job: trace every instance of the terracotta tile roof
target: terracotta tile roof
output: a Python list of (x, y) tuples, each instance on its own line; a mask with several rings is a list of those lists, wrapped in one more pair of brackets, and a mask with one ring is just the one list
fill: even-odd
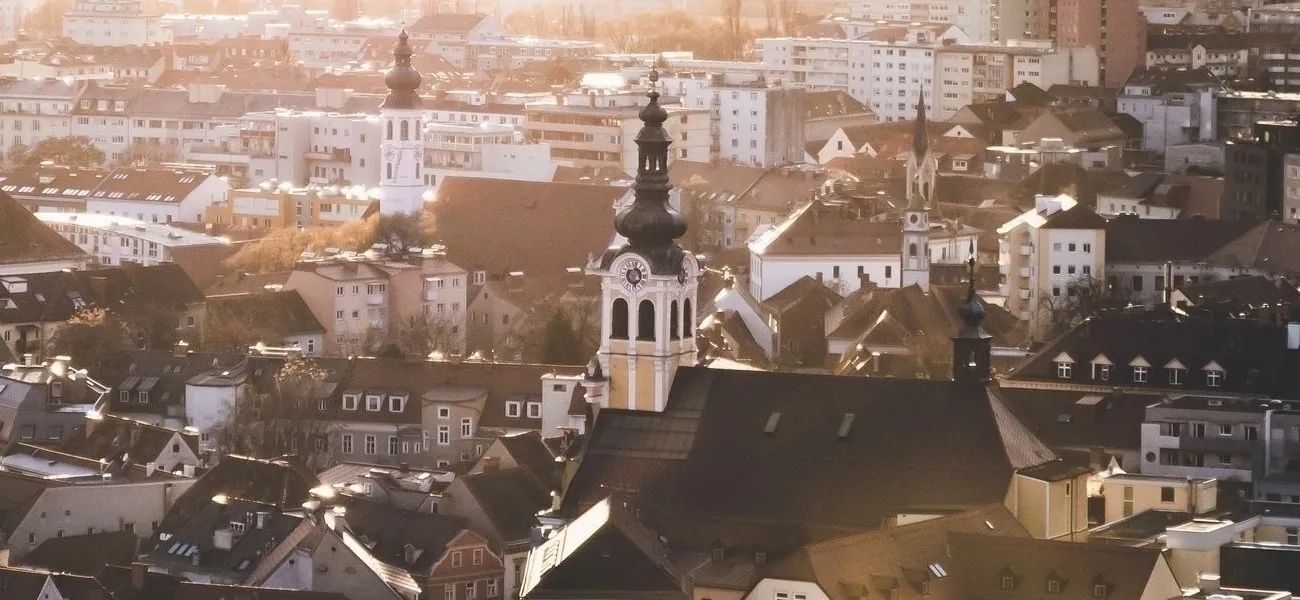
[(0, 191), (0, 265), (12, 265), (25, 263), (86, 258), (86, 253), (70, 241), (61, 236), (48, 226), (42, 223), (29, 211), (7, 193)]
[[(471, 271), (482, 269), (497, 277), (518, 270), (530, 275), (563, 274), (567, 268), (585, 266), (589, 257), (604, 252), (613, 238), (613, 203), (625, 193), (625, 189), (605, 186), (448, 177), (440, 185), (434, 209), (441, 241), (446, 246), (449, 260)], [(547, 252), (537, 252), (537, 248), (547, 248)]]
[(413, 33), (448, 33), (467, 34), (489, 17), (482, 14), (467, 14), (443, 13), (426, 15), (408, 27), (409, 31)]

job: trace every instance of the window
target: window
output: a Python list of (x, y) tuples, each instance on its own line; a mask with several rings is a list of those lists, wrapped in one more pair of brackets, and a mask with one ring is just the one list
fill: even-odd
[(342, 437), (342, 453), (349, 454), (353, 453), (353, 436), (350, 434), (343, 434)]
[(451, 567), (456, 568), (462, 566), (462, 553), (459, 551), (453, 551), (451, 554)]
[(1053, 579), (1047, 582), (1047, 592), (1051, 594), (1059, 594), (1061, 590), (1061, 581)]
[(455, 585), (449, 584), (444, 587), (444, 600), (456, 600)]
[(390, 456), (399, 455), (399, 439), (395, 436), (389, 436), (388, 441), (388, 453)]
[(1203, 439), (1206, 434), (1206, 425), (1203, 423), (1192, 423), (1192, 437), (1196, 439)]
[(1000, 587), (1004, 590), (1010, 590), (1014, 589), (1014, 577), (1009, 575), (1003, 575), (1001, 578)]
[(439, 407), (437, 410), (437, 415), (439, 419), (446, 419), (450, 418), (450, 409), (447, 407)]
[(1107, 364), (1094, 364), (1094, 379), (1102, 381), (1109, 381), (1111, 372), (1111, 365)]
[(1293, 527), (1289, 527), (1285, 529), (1286, 539), (1286, 544), (1293, 545), (1300, 545), (1300, 529)]
[(1072, 377), (1072, 363), (1068, 362), (1057, 362), (1057, 377), (1063, 379), (1068, 379)]
[(1133, 275), (1131, 281), (1131, 290), (1135, 292), (1143, 292), (1143, 277), (1139, 275)]
[(1206, 370), (1206, 383), (1207, 387), (1212, 387), (1216, 388), (1221, 387), (1224, 373), (1220, 370)]
[(437, 444), (445, 446), (450, 444), (450, 430), (449, 426), (439, 424), (437, 432)]
[(1219, 465), (1228, 466), (1233, 464), (1232, 455), (1224, 453), (1220, 453), (1218, 456)]
[(1233, 426), (1230, 424), (1220, 424), (1218, 427), (1218, 435), (1221, 437), (1231, 437), (1233, 434)]
[(655, 341), (655, 306), (653, 302), (649, 300), (644, 300), (640, 302), (638, 309), (638, 320), (637, 341)]
[(366, 407), (368, 411), (376, 412), (381, 410), (382, 404), (382, 396), (376, 395), (367, 395), (366, 399), (367, 403)]
[(1170, 503), (1174, 502), (1175, 498), (1175, 489), (1172, 487), (1161, 487), (1161, 503)]
[(23, 425), (21, 428), (20, 435), (21, 439), (26, 440), (31, 440), (35, 438), (35, 425), (30, 424), (28, 425)]
[(1171, 368), (1169, 371), (1169, 383), (1172, 385), (1181, 385), (1185, 378), (1186, 370), (1181, 368)]
[(365, 446), (364, 449), (366, 455), (373, 455), (377, 454), (377, 439), (375, 435), (365, 435), (364, 442)]
[(482, 565), (484, 560), (484, 554), (482, 548), (477, 548), (472, 551), (472, 564), (476, 566)]
[(1149, 367), (1143, 366), (1133, 366), (1133, 381), (1136, 383), (1146, 383), (1148, 379), (1148, 373)]
[(343, 394), (343, 409), (351, 411), (353, 410), (357, 410), (359, 399), (359, 394)]
[(472, 435), (472, 420), (469, 418), (461, 418), (461, 438), (470, 438)]
[(465, 585), (465, 600), (475, 600), (476, 596), (477, 586), (477, 582), (467, 582)]
[(399, 413), (403, 412), (405, 407), (405, 398), (401, 396), (389, 396), (389, 412)]
[(528, 418), (536, 419), (541, 417), (541, 402), (527, 402), (527, 414)]
[(512, 418), (518, 418), (521, 414), (521, 402), (517, 401), (507, 401), (506, 406), (506, 416)]
[(611, 337), (615, 339), (628, 339), (628, 310), (628, 304), (626, 300), (620, 298), (614, 300), (611, 313)]
[(1090, 253), (1091, 251), (1091, 244), (1089, 243), (1084, 243), (1083, 245), (1082, 243), (1083, 252), (1086, 253)]
[(1258, 430), (1257, 426), (1251, 425), (1245, 425), (1244, 428), (1245, 439), (1249, 441), (1258, 441)]
[(1108, 587), (1106, 584), (1102, 584), (1094, 584), (1093, 591), (1093, 598), (1105, 598), (1108, 593)]
[(489, 579), (486, 584), (486, 597), (491, 599), (492, 598), (496, 598), (498, 595), (498, 584), (496, 579)]

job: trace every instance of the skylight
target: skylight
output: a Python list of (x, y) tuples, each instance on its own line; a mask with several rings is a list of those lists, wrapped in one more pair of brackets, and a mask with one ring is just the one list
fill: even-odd
[(764, 428), (764, 433), (768, 435), (774, 435), (777, 430), (781, 416), (781, 412), (773, 412), (769, 417)]
[(855, 413), (845, 413), (843, 416), (842, 421), (837, 432), (837, 438), (841, 439), (845, 439), (849, 437), (855, 417)]
[(944, 567), (940, 564), (936, 563), (928, 564), (929, 571), (933, 574), (935, 578), (941, 578), (945, 577), (949, 574)]

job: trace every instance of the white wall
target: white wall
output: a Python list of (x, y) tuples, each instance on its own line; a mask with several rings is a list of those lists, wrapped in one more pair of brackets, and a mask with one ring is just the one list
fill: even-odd
[(93, 528), (94, 533), (122, 531), (125, 522), (133, 524), (135, 533), (144, 538), (154, 534), (153, 524), (161, 521), (176, 499), (197, 480), (174, 478), (143, 483), (74, 485), (47, 488), (31, 511), (15, 526), (8, 543), (14, 558), (20, 558), (46, 540), (62, 536), (84, 535)]

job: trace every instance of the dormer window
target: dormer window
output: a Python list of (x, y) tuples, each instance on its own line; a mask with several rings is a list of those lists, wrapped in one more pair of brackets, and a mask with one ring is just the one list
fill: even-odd
[(1149, 367), (1145, 366), (1133, 366), (1133, 383), (1146, 383), (1148, 380)]
[(1093, 585), (1093, 597), (1099, 599), (1105, 598), (1109, 597), (1111, 585), (1107, 582), (1099, 578), (1094, 580)]
[(373, 412), (381, 411), (382, 405), (383, 397), (379, 395), (367, 395), (366, 400), (366, 410)]
[(1056, 356), (1054, 360), (1056, 367), (1056, 377), (1062, 379), (1071, 379), (1073, 372), (1073, 360), (1068, 354), (1063, 352)]
[(1224, 377), (1224, 373), (1222, 370), (1214, 369), (1208, 369), (1205, 371), (1206, 379), (1206, 386), (1214, 388), (1221, 387)]
[(505, 409), (506, 411), (506, 416), (510, 418), (520, 418), (522, 405), (520, 401), (507, 401)]
[(1013, 590), (1015, 587), (1014, 577), (1010, 575), (1002, 575), (1000, 582), (1000, 586), (1002, 590)]
[(349, 411), (353, 411), (357, 410), (359, 401), (359, 394), (344, 394), (342, 401), (343, 409)]
[(403, 396), (389, 396), (389, 412), (400, 413), (404, 411), (406, 400)]
[(1109, 381), (1113, 364), (1104, 354), (1100, 354), (1091, 361), (1092, 369), (1092, 379), (1096, 381)]
[(1047, 593), (1052, 594), (1061, 594), (1061, 581), (1057, 579), (1049, 579), (1047, 582)]
[(1168, 375), (1168, 380), (1170, 385), (1182, 385), (1186, 379), (1186, 368), (1179, 360), (1175, 359), (1165, 365)]

